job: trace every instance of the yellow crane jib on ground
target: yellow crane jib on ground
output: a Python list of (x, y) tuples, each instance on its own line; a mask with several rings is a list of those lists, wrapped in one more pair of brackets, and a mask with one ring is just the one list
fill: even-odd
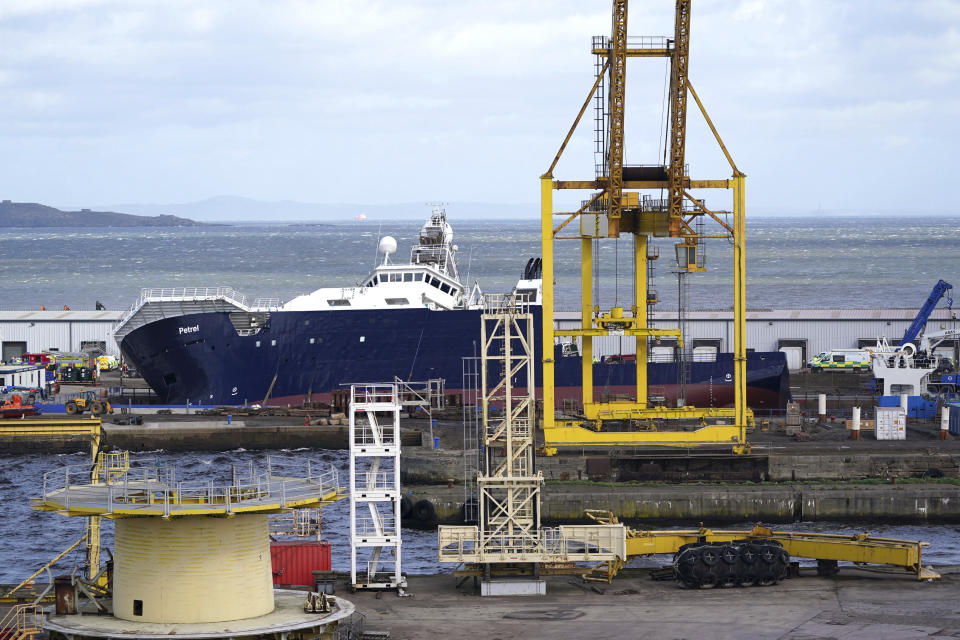
[[(627, 0), (613, 0), (611, 35), (593, 37), (591, 51), (596, 57), (596, 78), (548, 170), (541, 177), (541, 226), (543, 277), (542, 351), (545, 452), (552, 455), (558, 446), (611, 446), (660, 445), (681, 446), (728, 445), (738, 454), (749, 450), (745, 432), (754, 419), (746, 404), (744, 180), (690, 82), (689, 65), (691, 0), (676, 0), (674, 32), (671, 37), (627, 37)], [(679, 396), (677, 408), (666, 408), (648, 388), (647, 366), (651, 340), (683, 346), (682, 328), (650, 327), (650, 312), (659, 299), (651, 286), (650, 265), (659, 257), (658, 248), (649, 242), (650, 237), (676, 238), (676, 270), (682, 274), (706, 272), (703, 247), (706, 239), (723, 238), (734, 244), (733, 285), (734, 333), (733, 408), (692, 408)], [(664, 164), (631, 165), (624, 163), (627, 60), (634, 59), (667, 58), (670, 64), (669, 117), (667, 122), (668, 158)], [(593, 377), (594, 338), (611, 336), (631, 337), (636, 342), (636, 387), (631, 400), (595, 400)], [(689, 174), (685, 153), (687, 98), (692, 97), (734, 173), (729, 179), (693, 179)], [(580, 326), (558, 329), (554, 325), (554, 243), (563, 240), (580, 241)], [(557, 337), (579, 338), (582, 363), (582, 411), (576, 416), (556, 415), (553, 352)], [(595, 175), (589, 180), (555, 180), (554, 170), (592, 100), (596, 114)], [(598, 250), (602, 242), (614, 242), (622, 235), (633, 236), (633, 261), (630, 285), (617, 289), (632, 298), (629, 315), (617, 298), (608, 312), (601, 313), (595, 302), (594, 280), (621, 279), (623, 267)], [(731, 211), (714, 211), (689, 191), (697, 189), (725, 189), (733, 192)], [(577, 211), (559, 212), (553, 210), (553, 190), (591, 190)], [(664, 195), (640, 193), (655, 190)], [(705, 223), (717, 229), (704, 230)]]
[[(676, 576), (686, 586), (692, 587), (769, 585), (783, 577), (790, 558), (816, 559), (818, 575), (829, 576), (837, 574), (837, 562), (849, 562), (858, 565), (881, 565), (902, 569), (922, 580), (937, 580), (941, 575), (922, 564), (922, 550), (928, 543), (908, 540), (874, 537), (867, 533), (851, 534), (837, 534), (777, 531), (758, 525), (750, 530), (724, 530), (703, 528), (684, 530), (637, 530), (626, 527), (625, 556), (618, 562), (600, 565), (602, 578), (610, 581), (625, 563), (636, 557), (675, 553), (673, 564)], [(603, 510), (589, 510), (584, 513), (589, 519), (606, 526), (620, 523), (611, 512)]]

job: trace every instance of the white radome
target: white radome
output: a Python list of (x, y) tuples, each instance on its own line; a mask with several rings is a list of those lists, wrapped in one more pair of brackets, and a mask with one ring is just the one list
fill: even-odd
[(397, 243), (396, 239), (390, 236), (384, 236), (380, 241), (378, 247), (379, 251), (387, 255), (395, 253), (397, 250)]

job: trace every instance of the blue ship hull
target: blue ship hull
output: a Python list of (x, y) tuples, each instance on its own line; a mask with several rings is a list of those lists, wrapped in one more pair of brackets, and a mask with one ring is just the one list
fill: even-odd
[[(389, 310), (274, 311), (265, 325), (254, 335), (239, 335), (226, 312), (185, 315), (155, 321), (130, 332), (120, 344), (124, 354), (165, 403), (226, 404), (263, 403), (298, 403), (309, 396), (314, 400), (325, 400), (344, 383), (390, 381), (395, 376), (407, 380), (445, 379), (448, 392), (459, 393), (462, 386), (462, 358), (479, 354), (480, 310), (393, 309)], [(786, 358), (780, 353), (748, 353), (748, 404), (755, 409), (783, 409), (790, 395)], [(715, 362), (692, 362), (685, 392), (686, 403), (698, 406), (732, 406), (732, 355), (720, 353)], [(631, 394), (635, 387), (635, 363), (594, 365), (595, 396)], [(581, 365), (580, 357), (562, 357), (556, 353), (555, 387), (557, 400), (580, 397)], [(673, 404), (678, 394), (677, 369), (674, 363), (649, 363), (648, 376), (650, 388)], [(542, 385), (538, 371), (537, 386)]]

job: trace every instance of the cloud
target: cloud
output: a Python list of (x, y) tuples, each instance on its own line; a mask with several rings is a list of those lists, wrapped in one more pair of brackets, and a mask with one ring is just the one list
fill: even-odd
[[(135, 3), (112, 0), (8, 0), (0, 5), (0, 163), (0, 189), (7, 198), (76, 204), (115, 201), (187, 201), (225, 192), (273, 200), (357, 201), (359, 192), (370, 202), (419, 201), (442, 189), (450, 200), (536, 201), (537, 178), (550, 162), (594, 78), (589, 37), (609, 31), (609, 1), (548, 0), (471, 2), (346, 0), (341, 2), (304, 0), (145, 0)], [(937, 0), (873, 2), (867, 12), (859, 1), (743, 0), (739, 3), (699, 0), (693, 7), (691, 79), (739, 165), (751, 175), (751, 198), (773, 203), (787, 196), (800, 207), (902, 203), (918, 207), (918, 198), (939, 199), (928, 164), (945, 168), (955, 161), (946, 141), (957, 132), (960, 3)], [(628, 88), (628, 161), (657, 162), (662, 150), (664, 62), (632, 59)], [(723, 177), (730, 171), (696, 111), (691, 111), (687, 155), (698, 176)], [(593, 176), (593, 108), (566, 150), (558, 175), (575, 178)], [(673, 2), (651, 1), (630, 6), (630, 35), (660, 35), (672, 32)], [(876, 188), (876, 161), (861, 154), (873, 144), (877, 155), (896, 154), (913, 189)], [(822, 167), (841, 158), (849, 165), (818, 180), (797, 180), (797, 167)]]

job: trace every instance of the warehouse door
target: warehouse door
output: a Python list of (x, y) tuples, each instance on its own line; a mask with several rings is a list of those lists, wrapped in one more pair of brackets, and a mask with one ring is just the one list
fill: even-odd
[(2, 346), (2, 360), (5, 362), (9, 362), (22, 356), (26, 351), (26, 342), (3, 341)]
[(803, 350), (801, 347), (791, 346), (780, 347), (779, 351), (784, 354), (787, 362), (788, 370), (792, 371), (796, 371), (803, 368)]
[(794, 371), (802, 369), (807, 361), (808, 356), (807, 351), (807, 339), (779, 339), (777, 345), (779, 351), (785, 354), (789, 370)]

